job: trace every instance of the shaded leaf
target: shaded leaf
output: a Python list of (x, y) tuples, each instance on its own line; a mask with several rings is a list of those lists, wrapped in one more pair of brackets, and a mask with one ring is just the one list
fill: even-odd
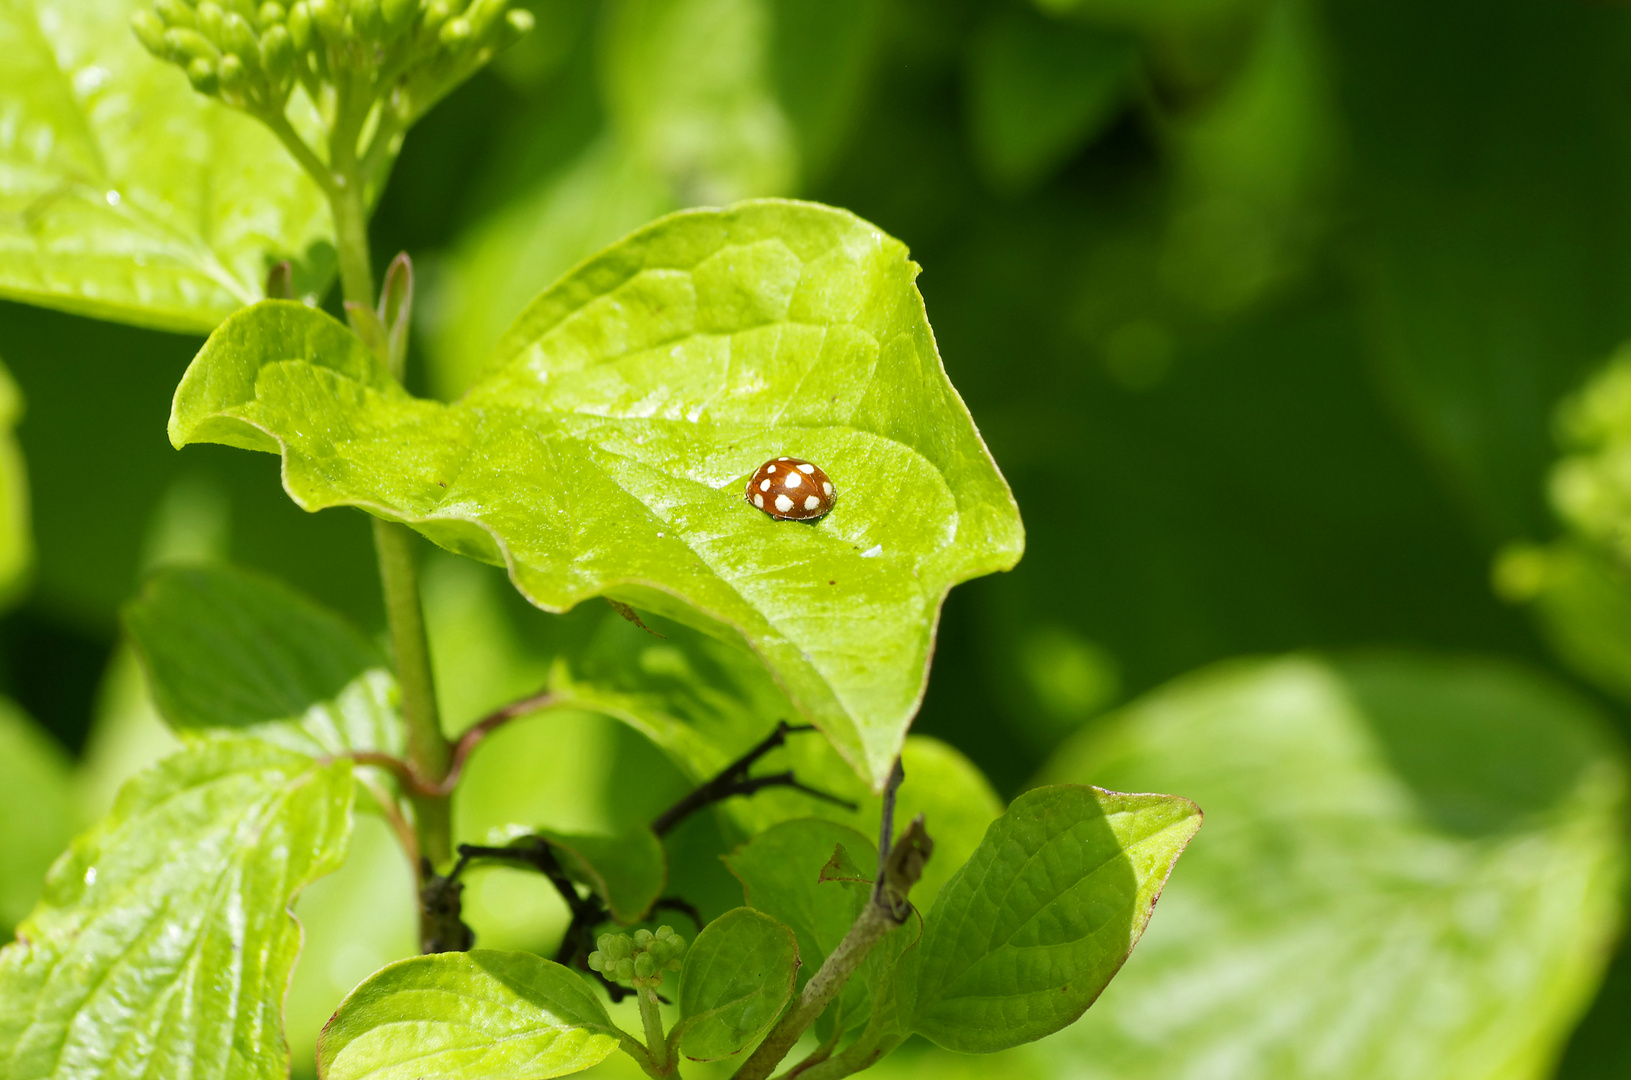
[(911, 1026), (941, 1046), (964, 1052), (990, 1052), (1046, 1036), (1076, 1021), (1114, 976), (1142, 935), (1174, 864), (1201, 824), (1200, 810), (1185, 798), (1162, 795), (1129, 795), (1076, 784), (1035, 789), (1020, 796), (989, 830), (981, 846), (942, 891), (925, 920)]
[[(287, 489), (304, 508), (354, 504), (411, 525), (444, 547), (508, 567), (519, 590), (540, 607), (559, 611), (596, 594), (743, 637), (863, 778), (881, 784), (921, 698), (938, 607), (951, 584), (1013, 565), (1023, 534), (1011, 496), (941, 368), (903, 247), (852, 215), (811, 204), (766, 201), (666, 217), (586, 263), (539, 298), (508, 333), (489, 374), (451, 407), (407, 397), (356, 338), (332, 319), (296, 304), (268, 301), (232, 319), (211, 338), (178, 389), (169, 433), (176, 446), (204, 440), (283, 453)], [(814, 525), (774, 521), (742, 500), (741, 485), (761, 461), (785, 453), (817, 459), (839, 487), (838, 507)], [(898, 515), (896, 495), (904, 487), (916, 491), (917, 512)]]
[(7, 699), (0, 698), (0, 935), (6, 934), (27, 914), (37, 900), (48, 868), (70, 840), (76, 814), (67, 755), (36, 723)]
[(1596, 711), (1556, 684), (1507, 663), (1398, 655), (1337, 662), (1305, 657), (1222, 665), (1186, 678), (1109, 718), (1061, 751), (1047, 778), (1182, 791), (1205, 805), (1209, 823), (1181, 862), (1157, 918), (1113, 990), (1082, 1021), (1054, 1037), (988, 1062), (993, 1076), (1176, 1079), (1223, 1061), (1222, 1077), (1345, 1080), (1407, 1074), (1489, 1080), (1550, 1075), (1557, 1051), (1596, 985), (1621, 918), (1626, 770)]
[(676, 1027), (681, 1052), (692, 1059), (706, 1061), (729, 1056), (749, 1046), (767, 1031), (791, 997), (800, 960), (795, 933), (772, 917), (745, 907), (730, 911), (705, 927), (686, 952), (679, 991), (680, 1020)]
[(1498, 591), (1509, 601), (1530, 603), (1549, 645), (1561, 661), (1577, 674), (1624, 702), (1631, 702), (1631, 580), (1622, 562), (1587, 544), (1567, 539), (1542, 547), (1514, 544), (1500, 554), (1494, 574)]
[(401, 754), (406, 736), (396, 709), (396, 683), (379, 651), (344, 620), (271, 578), (221, 565), (168, 566), (152, 574), (123, 612), (125, 626), (143, 661), (157, 708), (176, 731), (240, 731), (316, 755), (362, 749)]
[(289, 1059), (282, 1031), (282, 1002), (300, 944), (300, 929), (287, 909), (302, 886), (340, 864), (350, 829), (351, 769), (344, 761), (321, 766), (308, 757), (247, 738), (199, 742), (130, 781), (107, 819), (77, 840), (51, 870), (40, 906), (18, 928), (19, 940), (0, 951), (0, 1072), (10, 1080), (77, 1077), (130, 1078), (185, 1075), (272, 1080), (288, 1075)]
[(585, 980), (560, 965), (532, 954), (477, 950), (412, 957), (387, 966), (354, 989), (325, 1028), (318, 1049), (318, 1075), (325, 1080), (413, 1080), (432, 1075), (453, 1080), (540, 1080), (581, 1071), (608, 1057), (623, 1037)]
[(293, 260), (296, 293), (319, 291), (333, 270), (329, 213), (320, 191), (259, 122), (194, 93), (183, 73), (147, 54), (129, 28), (135, 0), (10, 0), (0, 8), (0, 109), (7, 117), (7, 134), (0, 142), (0, 295), (96, 317), (176, 330), (206, 332), (233, 310), (260, 298), (269, 266), (283, 259)]
[(1134, 41), (1124, 36), (1049, 19), (1020, 7), (1004, 7), (995, 12), (974, 37), (968, 58), (969, 116), (975, 147), (991, 180), (1004, 189), (1025, 189), (1041, 181), (1112, 122), (1129, 89), (1137, 57)]

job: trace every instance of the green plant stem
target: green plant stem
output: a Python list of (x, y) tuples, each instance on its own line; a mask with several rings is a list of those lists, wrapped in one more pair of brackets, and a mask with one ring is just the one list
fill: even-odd
[(643, 987), (638, 990), (637, 995), (648, 1050), (653, 1060), (653, 1076), (666, 1076), (671, 1074), (670, 1057), (661, 1019), (659, 1004), (654, 990)]
[[(407, 733), (407, 760), (420, 775), (434, 782), (444, 778), (450, 766), (451, 748), (441, 729), (414, 554), (415, 536), (405, 525), (373, 518), (373, 533)], [(355, 154), (355, 126), (344, 114), (358, 111), (343, 108), (331, 144), (331, 163), (336, 182), (330, 201), (334, 220), (343, 293), (347, 301), (371, 309), (375, 304), (361, 172)], [(445, 865), (452, 858), (450, 805), (448, 796), (411, 793), (419, 851), (434, 866)]]
[(884, 906), (876, 902), (868, 902), (844, 938), (830, 954), (777, 1025), (734, 1075), (732, 1080), (764, 1080), (786, 1056), (855, 972), (871, 950), (888, 932), (899, 925)]
[[(415, 534), (404, 525), (373, 518), (373, 531), (408, 737), (407, 759), (420, 775), (439, 781), (446, 775), (451, 761), (451, 747), (441, 730), (414, 556)], [(450, 796), (412, 793), (420, 851), (434, 865), (444, 865), (452, 858)]]

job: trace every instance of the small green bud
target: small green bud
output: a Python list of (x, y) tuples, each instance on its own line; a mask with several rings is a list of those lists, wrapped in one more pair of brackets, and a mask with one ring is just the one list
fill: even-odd
[(213, 44), (199, 32), (192, 30), (175, 28), (164, 32), (164, 43), (166, 52), (172, 61), (179, 64), (190, 64), (195, 61), (205, 61), (213, 72), (213, 63), (219, 54)]
[(290, 69), (294, 55), (294, 46), (289, 32), (282, 24), (273, 24), (262, 34), (260, 42), (260, 53), (261, 65), (271, 79), (275, 82), (281, 81)]
[(329, 43), (338, 43), (343, 39), (345, 28), (345, 15), (336, 0), (306, 0), (313, 24)]
[(637, 956), (634, 961), (634, 971), (637, 978), (644, 979), (649, 979), (656, 975), (658, 970), (658, 964), (654, 957), (647, 951)]
[(599, 951), (595, 951), (590, 953), (587, 959), (587, 963), (590, 969), (597, 972), (603, 971), (606, 965), (606, 961), (603, 953)]
[(310, 10), (305, 3), (297, 2), (290, 9), (287, 21), (288, 30), (297, 52), (304, 52), (311, 46), (312, 30), (312, 22)]
[(180, 0), (154, 0), (153, 9), (169, 28), (196, 29), (196, 15), (192, 8)]
[(528, 10), (516, 8), (505, 13), (504, 25), (500, 35), (500, 40), (507, 46), (533, 30), (536, 23), (534, 15)]
[(636, 946), (643, 949), (649, 946), (654, 939), (655, 935), (649, 930), (643, 928), (635, 931), (633, 936)]
[(213, 42), (220, 43), (224, 18), (224, 13), (218, 5), (210, 0), (206, 0), (198, 5), (196, 14), (198, 30)]
[(452, 51), (459, 51), (470, 42), (472, 35), (470, 23), (462, 16), (451, 20), (442, 26), (438, 36), (441, 43), (444, 47)]
[(634, 960), (625, 958), (617, 961), (615, 967), (615, 973), (618, 981), (627, 982), (632, 982), (635, 976), (635, 965)]
[(168, 59), (165, 39), (166, 27), (164, 21), (153, 10), (139, 9), (132, 16), (131, 23), (134, 33), (147, 51), (162, 59)]
[(214, 94), (218, 88), (218, 77), (214, 63), (201, 57), (188, 62), (186, 69), (187, 77), (196, 91), (206, 94)]
[(224, 17), (221, 35), (219, 39), (226, 51), (236, 55), (242, 62), (259, 64), (259, 41), (248, 21), (234, 12)]
[(263, 31), (271, 27), (284, 23), (287, 17), (287, 12), (282, 5), (271, 0), (267, 0), (267, 2), (262, 4), (256, 14), (258, 24)]
[(234, 93), (244, 87), (249, 77), (244, 64), (236, 54), (226, 54), (217, 66), (218, 78), (221, 90)]
[(472, 0), (464, 16), (470, 25), (472, 34), (478, 40), (485, 39), (489, 33), (502, 18), (509, 0)]

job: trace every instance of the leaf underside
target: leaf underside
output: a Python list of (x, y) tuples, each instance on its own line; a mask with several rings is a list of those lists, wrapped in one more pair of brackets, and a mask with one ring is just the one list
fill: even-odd
[(183, 72), (146, 54), (129, 27), (136, 0), (0, 0), (0, 215), (0, 296), (78, 313), (165, 329), (206, 333), (229, 313), (262, 297), (267, 269), (281, 259), (293, 260), (298, 293), (318, 291), (333, 272), (329, 214), (321, 192), (260, 123), (193, 92)]
[[(177, 393), (169, 431), (176, 446), (205, 441), (282, 453), (285, 488), (307, 510), (349, 504), (408, 523), (443, 547), (507, 567), (518, 589), (538, 606), (559, 611), (599, 594), (746, 641), (797, 705), (871, 784), (881, 785), (921, 699), (940, 603), (958, 581), (1013, 566), (1024, 542), (1014, 501), (942, 369), (903, 245), (852, 215), (813, 204), (768, 200), (664, 217), (580, 266), (537, 299), (507, 333), (487, 374), (452, 406), (408, 397), (345, 327), (298, 304), (266, 302), (227, 321), (199, 354)], [(766, 460), (786, 455), (819, 463), (838, 488), (835, 510), (815, 522), (774, 521), (744, 500), (745, 480)]]

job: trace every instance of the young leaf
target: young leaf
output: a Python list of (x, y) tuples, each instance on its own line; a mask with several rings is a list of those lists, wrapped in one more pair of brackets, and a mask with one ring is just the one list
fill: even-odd
[(318, 1050), (318, 1073), (321, 1080), (414, 1080), (431, 1075), (448, 1080), (540, 1080), (581, 1071), (605, 1059), (625, 1038), (582, 978), (558, 964), (531, 954), (478, 950), (413, 957), (389, 965), (360, 985), (347, 997), (323, 1031)]
[[(207, 343), (177, 391), (169, 432), (175, 446), (206, 440), (283, 453), (286, 488), (304, 508), (355, 505), (410, 524), (443, 547), (508, 567), (516, 586), (538, 606), (557, 611), (602, 594), (711, 629), (740, 634), (863, 778), (881, 786), (921, 699), (939, 606), (952, 584), (1014, 565), (1023, 533), (1011, 495), (941, 367), (904, 246), (854, 216), (810, 203), (762, 201), (665, 217), (590, 260), (540, 296), (508, 332), (486, 377), (453, 406), (413, 399), (400, 390), (359, 340), (323, 314), (286, 302), (266, 302), (227, 321)], [(743, 499), (743, 483), (764, 460), (786, 454), (814, 460), (834, 478), (838, 506), (813, 525), (772, 520)], [(912, 492), (912, 512), (902, 513), (901, 492)]]
[[(871, 841), (851, 828), (828, 821), (809, 818), (784, 822), (758, 834), (724, 858), (728, 868), (743, 884), (746, 904), (785, 923), (796, 935), (800, 961), (798, 985), (801, 989), (848, 932), (871, 892), (870, 880), (876, 873), (877, 852)], [(848, 1027), (865, 1021), (870, 1011), (866, 979), (856, 976), (845, 985), (835, 1009)], [(830, 1020), (835, 1010), (830, 1007), (822, 1021)]]
[(986, 1053), (1043, 1037), (1070, 1024), (1085, 1011), (1124, 962), (1142, 934), (1173, 865), (1202, 822), (1198, 808), (1186, 799), (1161, 795), (1127, 795), (1084, 786), (1064, 785), (1026, 792), (992, 825), (976, 854), (944, 888), (925, 921), (912, 1022), (915, 1029), (949, 1050)]
[(1182, 791), (1204, 804), (1210, 823), (1182, 860), (1162, 911), (1113, 988), (1078, 1024), (990, 1066), (1016, 1076), (1180, 1080), (1229, 1061), (1230, 1075), (1349, 1080), (1410, 1075), (1484, 1080), (1551, 1075), (1559, 1048), (1594, 992), (1623, 918), (1625, 767), (1622, 749), (1598, 710), (1553, 681), (1506, 662), (1394, 655), (1336, 662), (1315, 656), (1233, 663), (1195, 673), (1105, 719), (1060, 751), (1046, 778)]
[(538, 836), (548, 844), (568, 876), (589, 888), (604, 901), (615, 920), (627, 926), (642, 921), (661, 894), (667, 882), (667, 858), (661, 842), (650, 829), (641, 828), (620, 836), (560, 833), (549, 830), (511, 826), (494, 839), (495, 844), (508, 842), (519, 836)]
[(136, 0), (15, 0), (0, 7), (0, 96), (11, 135), (0, 140), (0, 296), (99, 317), (176, 330), (206, 332), (233, 310), (260, 298), (269, 265), (285, 258), (293, 260), (297, 293), (317, 291), (333, 270), (329, 213), (321, 192), (260, 123), (195, 94), (182, 73), (147, 54), (129, 27)]
[(0, 1075), (17, 1080), (88, 1076), (119, 1078), (191, 1075), (240, 1080), (275, 1080), (288, 1074), (289, 1059), (282, 1032), (282, 1001), (300, 944), (300, 931), (288, 908), (303, 885), (335, 868), (343, 857), (351, 822), (351, 768), (345, 761), (320, 766), (310, 758), (256, 740), (201, 741), (130, 781), (107, 819), (75, 841), (47, 878), (44, 898), (0, 956)]
[(319, 755), (355, 749), (400, 753), (405, 737), (394, 703), (395, 685), (381, 653), (345, 621), (278, 582), (243, 570), (215, 565), (165, 567), (152, 575), (123, 613), (126, 628), (143, 661), (158, 709), (176, 731), (236, 730)]
[(792, 995), (800, 958), (795, 932), (769, 916), (745, 907), (731, 910), (707, 926), (687, 950), (680, 978), (679, 1004), (682, 1018), (676, 1027), (681, 1052), (697, 1061), (715, 1060), (739, 1052), (766, 1033)]
[(4, 935), (24, 917), (36, 902), (47, 869), (69, 840), (75, 814), (69, 762), (61, 747), (11, 702), (0, 697), (0, 935)]
[[(806, 982), (849, 930), (871, 886), (824, 879), (824, 869), (835, 857), (835, 849), (842, 849), (852, 864), (857, 859), (866, 867), (876, 866), (876, 848), (863, 835), (841, 824), (810, 818), (784, 822), (759, 834), (724, 858), (727, 866), (743, 884), (746, 904), (774, 917), (795, 931), (800, 959), (800, 983)], [(864, 869), (870, 879), (876, 870)]]

